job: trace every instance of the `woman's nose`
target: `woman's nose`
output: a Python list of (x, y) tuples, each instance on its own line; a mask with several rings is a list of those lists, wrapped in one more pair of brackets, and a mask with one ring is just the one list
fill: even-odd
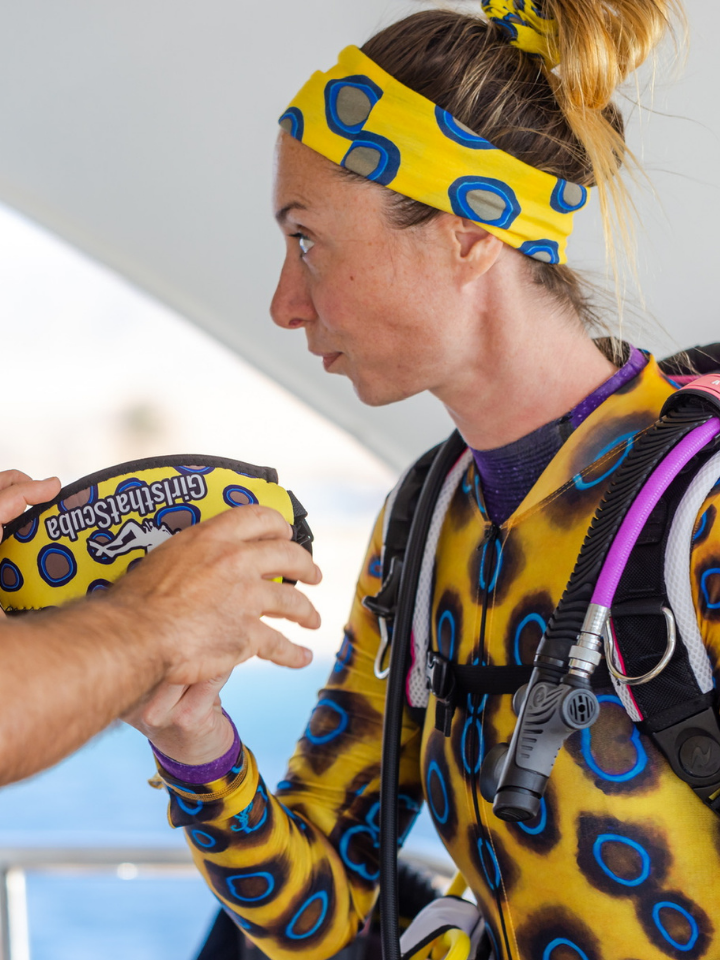
[(300, 262), (292, 262), (288, 256), (283, 266), (275, 293), (270, 306), (270, 312), (273, 322), (284, 329), (294, 329), (303, 326), (316, 318), (314, 307), (310, 296), (306, 279)]

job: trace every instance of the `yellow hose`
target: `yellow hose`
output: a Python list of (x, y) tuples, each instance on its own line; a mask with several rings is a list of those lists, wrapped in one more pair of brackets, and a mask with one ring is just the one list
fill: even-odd
[[(465, 932), (456, 927), (446, 931), (412, 955), (411, 960), (469, 960), (471, 951), (471, 940)], [(461, 897), (466, 890), (468, 885), (462, 873), (458, 872), (451, 881), (444, 895)]]
[(451, 896), (462, 897), (467, 888), (467, 883), (462, 873), (458, 871), (450, 883), (445, 893), (446, 896)]
[(471, 942), (469, 936), (463, 931), (455, 928), (447, 931), (435, 941), (431, 953), (432, 960), (469, 960), (471, 949)]

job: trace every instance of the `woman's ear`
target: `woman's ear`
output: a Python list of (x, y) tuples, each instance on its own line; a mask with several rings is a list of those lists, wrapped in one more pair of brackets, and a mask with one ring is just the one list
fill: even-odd
[(502, 254), (503, 250), (506, 246), (499, 238), (490, 233), (477, 223), (466, 218), (456, 217), (451, 217), (448, 226), (451, 230), (456, 262), (458, 266), (465, 275), (466, 283), (486, 273), (495, 263)]

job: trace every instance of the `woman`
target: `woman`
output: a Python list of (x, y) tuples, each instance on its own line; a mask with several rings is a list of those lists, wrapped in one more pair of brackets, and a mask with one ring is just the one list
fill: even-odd
[[(437, 548), (432, 605), (432, 647), (458, 663), (530, 664), (541, 634), (562, 593), (597, 505), (631, 438), (654, 422), (673, 387), (649, 355), (626, 345), (600, 348), (587, 334), (594, 315), (577, 278), (564, 263), (565, 241), (590, 186), (598, 187), (605, 217), (612, 197), (622, 212), (625, 197), (616, 174), (625, 152), (620, 114), (610, 101), (614, 88), (646, 58), (669, 24), (671, 0), (548, 0), (483, 3), (488, 20), (441, 11), (417, 13), (342, 54), (337, 68), (311, 78), (281, 120), (274, 209), (287, 240), (287, 255), (272, 306), (273, 320), (286, 329), (302, 329), (326, 371), (348, 376), (363, 402), (380, 406), (428, 389), (444, 404), (474, 456), (448, 510)], [(405, 712), (401, 764), (401, 828), (407, 832), (424, 797), (442, 839), (485, 914), (496, 958), (519, 960), (584, 960), (715, 955), (714, 889), (720, 857), (717, 819), (678, 780), (653, 744), (637, 732), (609, 687), (590, 738), (572, 735), (557, 760), (540, 816), (524, 825), (501, 822), (478, 793), (480, 754), (510, 737), (515, 720), (508, 697), (469, 698), (455, 713), (449, 737), (434, 728), (435, 710)], [(134, 721), (155, 744), (175, 826), (184, 826), (201, 873), (244, 930), (270, 957), (330, 957), (356, 934), (377, 895), (378, 790), (385, 683), (373, 674), (379, 626), (360, 601), (377, 591), (382, 516), (373, 535), (338, 659), (275, 797), (268, 793), (252, 755), (221, 711), (218, 686), (163, 691)], [(704, 506), (705, 525), (694, 550), (692, 574), (703, 637), (713, 658), (720, 654), (720, 635), (710, 599), (698, 589), (699, 573), (712, 565), (717, 493)]]

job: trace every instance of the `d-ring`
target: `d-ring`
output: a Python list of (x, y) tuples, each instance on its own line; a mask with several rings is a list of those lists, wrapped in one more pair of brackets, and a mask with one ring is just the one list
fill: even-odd
[(663, 606), (662, 611), (665, 617), (667, 633), (667, 643), (665, 652), (659, 662), (649, 671), (641, 676), (629, 677), (622, 673), (616, 665), (617, 645), (613, 632), (612, 623), (612, 618), (608, 617), (604, 629), (604, 651), (608, 669), (613, 678), (623, 685), (630, 686), (637, 686), (648, 682), (656, 677), (663, 671), (670, 661), (676, 648), (677, 634), (674, 615), (670, 609)]
[(390, 670), (390, 666), (383, 667), (383, 663), (389, 646), (389, 634), (387, 624), (383, 617), (378, 617), (381, 640), (376, 656), (374, 664), (374, 674), (378, 679), (383, 680), (388, 677)]

